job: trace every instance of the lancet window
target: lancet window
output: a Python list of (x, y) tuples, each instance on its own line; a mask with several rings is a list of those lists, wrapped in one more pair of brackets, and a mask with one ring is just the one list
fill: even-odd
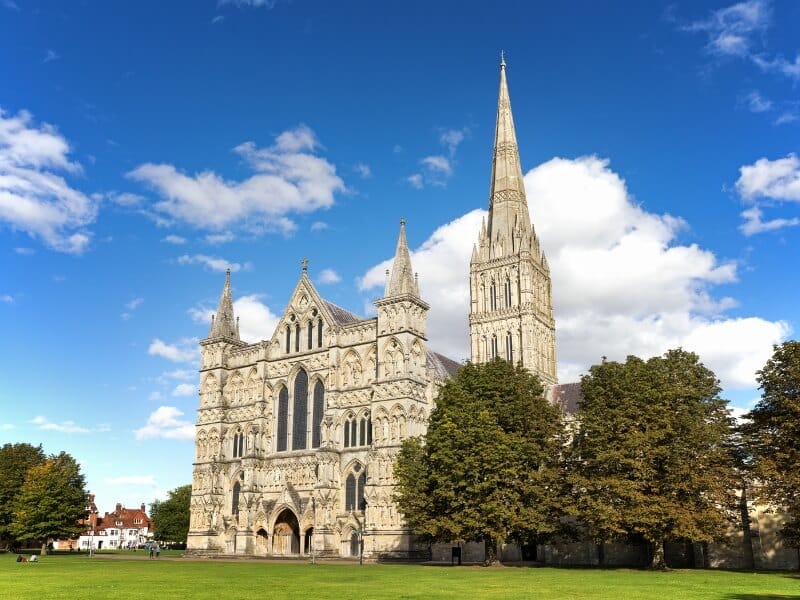
[(284, 386), (280, 391), (278, 396), (277, 419), (277, 434), (276, 449), (278, 452), (287, 450), (288, 444), (288, 391)]
[(233, 438), (233, 458), (240, 458), (244, 456), (245, 444), (245, 436), (241, 430), (237, 430)]
[(345, 481), (345, 511), (363, 510), (365, 506), (365, 499), (364, 495), (366, 480), (366, 472), (360, 463), (355, 463), (351, 471), (348, 475)]
[(294, 401), (292, 439), (292, 450), (306, 449), (307, 435), (308, 390), (308, 376), (305, 370), (301, 369), (296, 376), (294, 384)]
[(313, 398), (312, 425), (312, 448), (318, 448), (321, 444), (321, 429), (324, 410), (324, 386), (321, 381), (317, 381), (314, 387)]

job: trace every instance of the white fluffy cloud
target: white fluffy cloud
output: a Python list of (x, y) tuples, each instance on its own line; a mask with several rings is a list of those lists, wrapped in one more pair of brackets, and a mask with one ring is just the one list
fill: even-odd
[(736, 183), (736, 189), (742, 199), (754, 205), (740, 213), (745, 220), (739, 229), (747, 236), (792, 226), (800, 225), (800, 218), (777, 218), (764, 221), (762, 204), (774, 205), (783, 202), (800, 202), (800, 159), (794, 154), (789, 154), (784, 158), (773, 160), (762, 158), (750, 165), (740, 166), (740, 175)]
[[(736, 264), (717, 260), (713, 253), (695, 245), (680, 245), (675, 238), (685, 223), (677, 217), (648, 213), (633, 201), (623, 180), (609, 168), (608, 161), (589, 155), (573, 160), (554, 158), (527, 173), (525, 182), (532, 220), (547, 255), (553, 278), (560, 381), (571, 381), (603, 357), (622, 360), (627, 355), (653, 356), (677, 345), (699, 353), (703, 361), (717, 373), (726, 388), (746, 388), (754, 386), (754, 374), (771, 354), (772, 346), (790, 334), (788, 324), (755, 317), (730, 319), (725, 313), (736, 301), (711, 295), (713, 286), (736, 281)], [(486, 211), (475, 210), (439, 228), (412, 255), (413, 264), (419, 271), (422, 296), (431, 304), (427, 329), (431, 346), (458, 359), (468, 358), (468, 275), (470, 254)], [(360, 282), (363, 291), (384, 283), (388, 260), (369, 269)]]
[(327, 268), (320, 271), (317, 281), (322, 284), (330, 284), (337, 283), (341, 281), (341, 277), (336, 271), (332, 269)]
[(181, 418), (184, 413), (175, 407), (171, 406), (161, 406), (154, 411), (149, 416), (146, 424), (141, 428), (134, 430), (134, 437), (138, 440), (154, 438), (159, 438), (185, 440), (190, 440), (194, 439), (195, 428), (193, 424), (186, 420)]
[(211, 270), (219, 272), (223, 272), (229, 269), (233, 272), (238, 272), (239, 270), (252, 268), (250, 263), (241, 264), (236, 262), (232, 262), (220, 257), (216, 257), (200, 254), (193, 255), (183, 255), (177, 258), (176, 262), (181, 265), (200, 264)]
[(321, 147), (313, 131), (303, 124), (294, 129), (281, 133), (271, 147), (259, 148), (252, 142), (246, 142), (233, 149), (257, 173), (244, 181), (228, 181), (212, 171), (205, 171), (192, 176), (182, 173), (172, 165), (147, 163), (139, 166), (126, 175), (157, 191), (164, 198), (154, 204), (153, 209), (163, 217), (203, 229), (221, 230), (238, 225), (257, 232), (267, 230), (290, 232), (297, 226), (287, 215), (298, 213), (306, 213), (328, 208), (334, 204), (334, 194), (345, 189), (343, 181), (336, 175), (336, 166), (314, 153)]
[(169, 344), (157, 338), (151, 342), (148, 350), (148, 354), (161, 357), (174, 362), (193, 362), (199, 360), (199, 347), (197, 338), (182, 338), (173, 344)]
[[(234, 314), (239, 318), (240, 336), (246, 342), (252, 343), (271, 338), (278, 323), (280, 317), (272, 312), (269, 307), (261, 302), (261, 295), (253, 294), (240, 297), (234, 301)], [(189, 309), (188, 314), (196, 322), (210, 325), (212, 315), (216, 308), (203, 305)]]
[(53, 422), (43, 416), (37, 416), (30, 421), (40, 430), (53, 431), (64, 433), (81, 433), (79, 434), (89, 433), (91, 429), (77, 424), (71, 420), (67, 420), (59, 423)]
[(710, 53), (718, 55), (730, 55), (742, 57), (749, 55), (758, 36), (766, 30), (770, 23), (771, 17), (771, 11), (767, 0), (747, 0), (711, 12), (707, 19), (694, 22), (684, 28), (688, 31), (701, 32), (707, 33), (708, 39), (707, 49)]
[(178, 397), (187, 396), (191, 396), (197, 393), (197, 387), (195, 384), (187, 383), (181, 383), (174, 388), (172, 392), (172, 396)]
[(45, 123), (36, 126), (30, 113), (23, 111), (14, 116), (8, 115), (0, 108), (0, 219), (13, 229), (25, 232), (55, 250), (67, 253), (80, 254), (87, 248), (91, 235), (87, 228), (96, 219), (98, 203), (78, 190), (73, 189), (59, 173), (81, 174), (81, 166), (69, 159), (70, 148), (66, 139), (52, 126)]

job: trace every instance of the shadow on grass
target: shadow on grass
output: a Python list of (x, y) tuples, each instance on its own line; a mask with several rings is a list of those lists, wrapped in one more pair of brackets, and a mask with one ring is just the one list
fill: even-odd
[(723, 600), (800, 600), (800, 595), (770, 594), (754, 594), (749, 593), (745, 594), (733, 594), (725, 596)]

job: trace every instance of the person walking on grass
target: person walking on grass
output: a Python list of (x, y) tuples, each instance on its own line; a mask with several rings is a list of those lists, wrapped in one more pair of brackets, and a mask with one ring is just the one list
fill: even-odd
[(155, 548), (156, 558), (158, 559), (160, 555), (160, 547), (158, 543), (156, 543)]
[(154, 546), (152, 545), (150, 545), (149, 550), (149, 559), (153, 559), (154, 555)]

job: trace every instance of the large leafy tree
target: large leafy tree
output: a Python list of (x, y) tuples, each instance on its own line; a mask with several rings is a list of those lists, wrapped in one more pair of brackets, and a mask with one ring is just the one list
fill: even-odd
[(443, 542), (484, 541), (488, 563), (496, 560), (497, 541), (535, 541), (545, 539), (556, 531), (561, 510), (557, 487), (559, 480), (559, 454), (563, 444), (563, 430), (559, 411), (545, 399), (540, 381), (523, 368), (498, 359), (486, 364), (467, 364), (440, 389), (424, 440), (416, 438), (405, 441), (396, 461), (396, 500), (410, 527), (426, 540)]
[(12, 444), (6, 443), (0, 449), (0, 543), (7, 544), (13, 540), (9, 529), (13, 516), (13, 502), (20, 490), (29, 469), (44, 462), (45, 456), (41, 446), (35, 446), (25, 443)]
[(783, 540), (792, 547), (800, 548), (800, 341), (788, 341), (775, 347), (773, 354), (762, 370), (757, 373), (757, 379), (763, 395), (749, 415), (742, 429), (752, 456), (752, 466), (759, 485), (758, 492), (761, 498), (785, 510), (789, 517), (782, 531)]
[(71, 538), (81, 534), (83, 527), (77, 523), (85, 515), (86, 501), (85, 480), (75, 459), (67, 453), (62, 453), (48, 457), (43, 463), (30, 468), (20, 489), (12, 504), (13, 508), (13, 518), (10, 528), (12, 535), (17, 539), (23, 541), (41, 541), (44, 547), (49, 539), (60, 538)]
[(150, 516), (154, 523), (154, 539), (169, 542), (185, 543), (187, 541), (190, 518), (191, 485), (187, 484), (176, 488), (168, 493), (168, 498), (162, 501), (156, 500), (151, 504), (151, 512)]
[(738, 486), (734, 465), (732, 424), (725, 402), (719, 397), (720, 387), (714, 373), (704, 366), (695, 354), (678, 349), (645, 361), (631, 355), (624, 363), (609, 361), (593, 366), (582, 380), (582, 401), (576, 416), (578, 425), (569, 454), (570, 477), (579, 517), (595, 541), (601, 543), (625, 536), (638, 536), (649, 542), (653, 549), (651, 567), (665, 568), (664, 543), (668, 541), (710, 541), (723, 535), (728, 521), (733, 518), (736, 500), (732, 491)]

